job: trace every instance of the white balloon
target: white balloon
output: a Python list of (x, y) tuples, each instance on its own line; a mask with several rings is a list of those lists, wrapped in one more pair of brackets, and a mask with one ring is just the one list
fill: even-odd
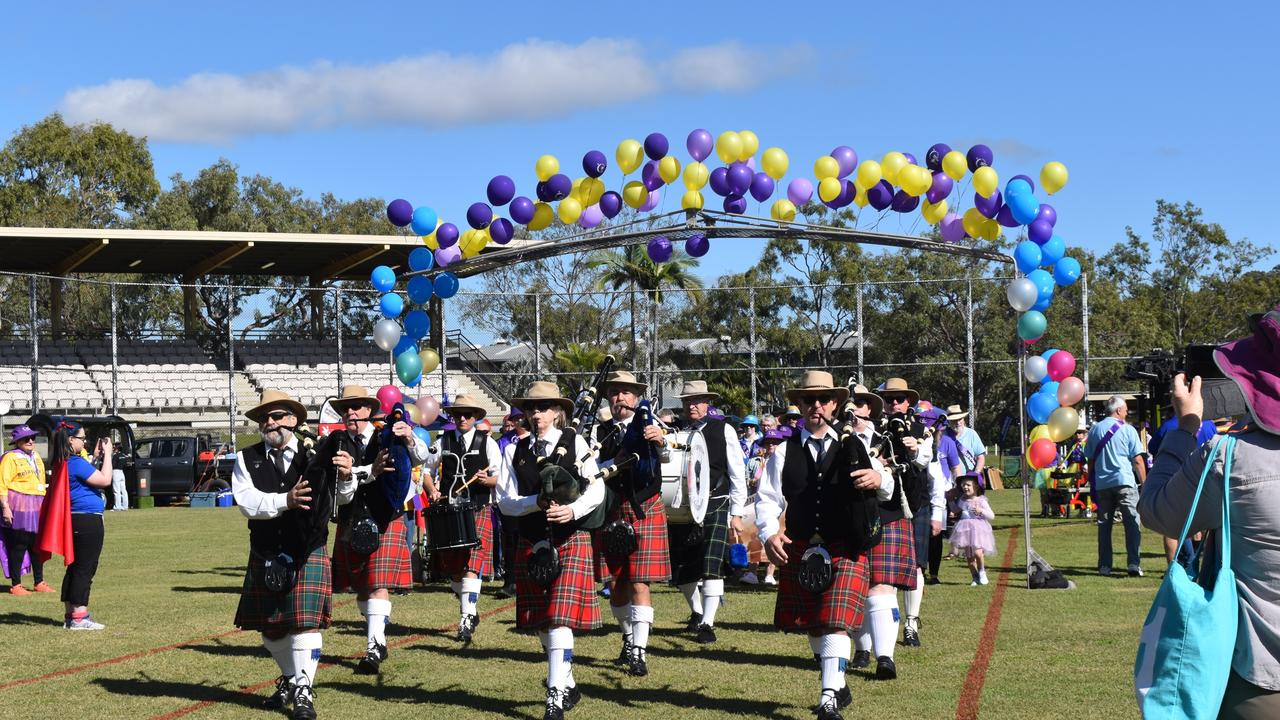
[(1024, 367), (1024, 374), (1027, 380), (1034, 383), (1042, 381), (1047, 375), (1047, 362), (1042, 356), (1031, 356), (1026, 359)]
[(1038, 300), (1038, 289), (1034, 282), (1025, 277), (1013, 280), (1008, 287), (1006, 293), (1008, 301), (1013, 308), (1019, 312), (1025, 312), (1034, 307)]
[(396, 321), (389, 319), (383, 319), (374, 326), (373, 335), (375, 344), (384, 351), (389, 351), (393, 350), (399, 341), (402, 331), (400, 326)]

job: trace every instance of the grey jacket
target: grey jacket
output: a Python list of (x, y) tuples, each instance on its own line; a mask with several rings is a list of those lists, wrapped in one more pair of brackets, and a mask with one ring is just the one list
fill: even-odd
[[(1232, 548), (1231, 563), (1237, 579), (1241, 615), (1232, 667), (1241, 677), (1262, 688), (1273, 691), (1280, 690), (1280, 437), (1256, 429), (1238, 434), (1230, 482)], [(1177, 429), (1166, 437), (1151, 472), (1141, 490), (1138, 508), (1144, 525), (1164, 535), (1177, 538), (1186, 520), (1202, 470), (1213, 447), (1225, 437), (1220, 435), (1197, 449), (1195, 435)], [(1190, 533), (1221, 527), (1223, 456), (1218, 456), (1210, 469)]]

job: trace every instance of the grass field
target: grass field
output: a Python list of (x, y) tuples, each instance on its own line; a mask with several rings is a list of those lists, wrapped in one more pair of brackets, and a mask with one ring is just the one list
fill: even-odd
[[(58, 595), (0, 596), (0, 646), (7, 650), (0, 672), (0, 718), (260, 718), (274, 715), (256, 708), (277, 671), (255, 635), (231, 627), (247, 552), (245, 521), (236, 510), (172, 508), (106, 514), (107, 539), (90, 609), (108, 628), (100, 633), (63, 631)], [(940, 586), (928, 588), (923, 607), (922, 648), (897, 648), (899, 680), (885, 683), (850, 674), (854, 700), (845, 717), (923, 720), (979, 716), (984, 718), (1137, 717), (1130, 676), (1141, 622), (1162, 576), (1163, 558), (1157, 537), (1144, 533), (1144, 578), (1096, 576), (1096, 527), (1088, 520), (1034, 520), (1035, 548), (1079, 585), (1074, 591), (1025, 591), (1019, 491), (992, 492), (998, 553), (989, 563), (992, 585), (972, 589), (963, 564), (945, 563)], [(317, 708), (322, 718), (541, 718), (545, 658), (535, 638), (514, 631), (514, 605), (490, 596), (496, 585), (487, 585), (480, 611), (487, 612), (472, 646), (462, 650), (450, 637), (458, 606), (446, 587), (437, 585), (395, 599), (389, 635), (391, 654), (380, 677), (353, 676), (354, 658), (364, 650), (363, 624), (350, 594), (335, 597), (335, 627), (325, 634), (325, 667), (318, 672)], [(679, 592), (665, 588), (655, 594), (657, 622), (650, 646), (650, 676), (636, 680), (610, 664), (621, 641), (606, 609), (606, 629), (577, 641), (575, 675), (585, 698), (571, 718), (809, 718), (817, 693), (817, 672), (805, 639), (772, 630), (773, 592), (732, 588), (718, 617), (719, 643), (700, 647), (677, 628), (689, 613)], [(996, 626), (984, 679), (971, 672), (987, 623)], [(50, 582), (60, 589), (63, 572), (58, 559), (47, 567)]]

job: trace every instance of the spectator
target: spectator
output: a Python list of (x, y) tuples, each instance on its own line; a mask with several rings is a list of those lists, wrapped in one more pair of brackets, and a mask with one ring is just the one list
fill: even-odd
[[(1213, 353), (1216, 364), (1241, 389), (1253, 423), (1237, 427), (1230, 486), (1231, 558), (1241, 608), (1231, 675), (1218, 718), (1280, 718), (1280, 606), (1275, 589), (1280, 585), (1280, 476), (1275, 469), (1280, 466), (1280, 305), (1259, 320), (1251, 337), (1222, 345)], [(1179, 427), (1164, 438), (1150, 478), (1143, 488), (1139, 504), (1143, 521), (1152, 530), (1175, 537), (1183, 530), (1205, 462), (1222, 436), (1197, 449), (1197, 437), (1204, 413), (1200, 378), (1193, 378), (1189, 389), (1182, 374), (1175, 377), (1171, 394)], [(1192, 533), (1219, 528), (1222, 516), (1222, 474), (1225, 457), (1217, 456), (1205, 480), (1199, 505), (1188, 530)]]
[[(113, 448), (110, 436), (102, 435), (93, 455), (94, 461), (101, 459), (101, 467), (97, 468), (82, 456), (87, 440), (86, 430), (78, 424), (63, 420), (53, 435), (52, 463), (56, 483), (60, 477), (67, 477), (74, 560), (67, 566), (62, 592), (65, 609), (64, 627), (71, 630), (103, 630), (104, 625), (93, 620), (88, 609), (91, 588), (97, 569), (104, 538), (103, 521), (105, 502), (103, 489), (111, 485)], [(52, 531), (47, 521), (41, 530)], [(51, 492), (60, 492), (59, 488), (51, 488)]]
[(769, 430), (777, 428), (779, 423), (777, 417), (771, 414), (765, 414), (760, 416), (761, 434), (763, 443), (763, 436)]
[(1094, 500), (1098, 507), (1098, 573), (1109, 577), (1112, 569), (1112, 528), (1118, 512), (1123, 516), (1128, 575), (1139, 578), (1143, 574), (1140, 562), (1141, 533), (1137, 514), (1138, 484), (1145, 479), (1146, 467), (1143, 457), (1145, 450), (1136, 430), (1126, 422), (1128, 411), (1125, 399), (1113, 395), (1106, 403), (1107, 417), (1094, 424), (1089, 433), (1086, 446), (1091, 476), (1091, 484)]
[(760, 420), (752, 413), (746, 416), (738, 426), (739, 442), (744, 455), (748, 460), (758, 455), (760, 439)]
[(127, 511), (129, 506), (126, 483), (126, 477), (124, 471), (119, 467), (114, 467), (112, 474), (112, 481), (111, 485), (113, 493), (113, 498), (112, 511)]
[(16, 595), (25, 595), (30, 593), (21, 583), (21, 578), (28, 569), (32, 572), (35, 592), (54, 592), (43, 579), (43, 562), (34, 550), (41, 506), (46, 492), (44, 462), (35, 449), (36, 432), (26, 425), (19, 425), (11, 432), (11, 443), (15, 448), (0, 458), (0, 512), (3, 516), (3, 527), (0, 533), (0, 559), (5, 562), (5, 575), (13, 581), (9, 593)]
[(961, 496), (951, 502), (950, 511), (958, 518), (951, 537), (952, 552), (966, 558), (972, 577), (971, 586), (987, 585), (989, 581), (985, 569), (985, 556), (995, 553), (994, 535), (990, 522), (996, 517), (982, 491), (980, 482), (975, 475), (962, 475), (957, 482)]
[(981, 479), (985, 466), (985, 447), (983, 441), (975, 430), (967, 426), (969, 411), (962, 409), (959, 404), (948, 405), (946, 417), (950, 424), (952, 431), (959, 446), (963, 473), (968, 474), (977, 474)]

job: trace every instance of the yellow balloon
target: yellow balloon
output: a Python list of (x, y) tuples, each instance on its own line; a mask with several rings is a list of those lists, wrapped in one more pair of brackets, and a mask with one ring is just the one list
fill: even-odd
[(797, 210), (794, 204), (789, 199), (779, 199), (774, 202), (771, 209), (771, 217), (777, 221), (790, 223), (795, 221)]
[(1040, 175), (1041, 183), (1047, 193), (1051, 195), (1062, 189), (1068, 183), (1068, 171), (1063, 163), (1056, 161), (1052, 161), (1045, 164), (1042, 168)]
[(988, 240), (994, 241), (998, 239), (1001, 233), (1001, 227), (995, 219), (987, 218), (983, 224), (981, 231), (981, 237)]
[(755, 154), (759, 148), (759, 140), (755, 133), (749, 130), (738, 131), (739, 138), (742, 144), (742, 148), (737, 159), (744, 162)]
[(860, 208), (864, 208), (869, 204), (869, 200), (867, 196), (867, 189), (863, 188), (857, 188), (854, 199), (854, 203)]
[(419, 355), (422, 362), (422, 371), (424, 375), (434, 371), (440, 365), (440, 358), (437, 352), (432, 349), (428, 348), (420, 351)]
[(819, 198), (825, 202), (829, 202), (838, 197), (843, 189), (843, 185), (840, 180), (834, 177), (826, 177), (821, 180), (818, 189)]
[(539, 231), (549, 227), (555, 215), (550, 205), (544, 202), (536, 202), (534, 215), (527, 227), (529, 231)]
[(814, 174), (819, 180), (828, 179), (835, 179), (839, 172), (839, 164), (836, 159), (828, 155), (820, 157), (815, 161), (814, 168)]
[(762, 156), (761, 161), (762, 168), (765, 173), (775, 181), (780, 180), (785, 174), (789, 166), (789, 159), (785, 151), (776, 147), (772, 147), (765, 150)]
[(981, 166), (973, 173), (973, 185), (977, 193), (985, 198), (990, 198), (996, 191), (999, 180), (997, 172), (991, 166)]
[(536, 160), (535, 168), (536, 174), (540, 181), (545, 181), (559, 172), (559, 163), (557, 158), (551, 155), (543, 155)]
[(622, 171), (624, 175), (632, 172), (639, 168), (644, 158), (644, 153), (642, 144), (638, 141), (633, 139), (626, 139), (618, 145), (616, 153), (616, 159), (619, 167)]
[(420, 412), (415, 404), (405, 404), (404, 409), (408, 415), (410, 420), (415, 424), (420, 424)]
[(673, 183), (680, 175), (681, 168), (678, 159), (672, 155), (667, 155), (660, 160), (658, 164), (658, 169), (659, 175), (665, 183)]
[(1079, 417), (1075, 408), (1069, 407), (1060, 407), (1052, 412), (1046, 424), (1048, 429), (1050, 439), (1057, 443), (1061, 443), (1074, 436), (1079, 423)]
[(910, 164), (903, 153), (894, 151), (885, 154), (881, 161), (882, 177), (894, 186), (899, 184), (899, 175), (902, 169)]
[(719, 158), (726, 164), (738, 161), (743, 149), (743, 142), (738, 133), (730, 131), (725, 131), (718, 138), (716, 144), (716, 151)]
[(564, 224), (568, 225), (577, 222), (582, 213), (583, 207), (580, 201), (573, 197), (566, 197), (560, 201), (557, 211), (558, 216)]
[(962, 226), (968, 235), (972, 237), (980, 237), (982, 232), (983, 224), (987, 219), (975, 208), (968, 208), (962, 217)]
[(948, 203), (946, 199), (942, 199), (939, 203), (935, 204), (930, 203), (926, 200), (922, 205), (921, 214), (928, 223), (932, 224), (936, 224), (940, 222), (946, 214), (948, 209)]
[(435, 231), (429, 235), (423, 236), (421, 238), (425, 246), (434, 251), (434, 250), (439, 249), (439, 244)]
[(698, 190), (705, 186), (709, 179), (709, 171), (706, 165), (701, 162), (693, 162), (685, 167), (683, 175), (686, 188), (690, 190)]
[(631, 181), (626, 184), (622, 193), (624, 201), (627, 205), (635, 209), (639, 209), (646, 201), (649, 195), (649, 191), (641, 181)]
[(943, 170), (949, 177), (955, 181), (961, 181), (967, 172), (967, 161), (964, 154), (956, 150), (952, 150), (945, 155), (942, 161)]
[(918, 197), (927, 192), (932, 182), (932, 175), (924, 168), (913, 165), (908, 165), (899, 171), (899, 182), (902, 188), (909, 196)]
[(585, 195), (583, 189), (582, 190), (583, 181), (587, 179), (586, 177), (573, 180), (571, 191), (568, 196), (576, 199), (585, 206), (587, 205)]
[(681, 204), (682, 208), (686, 210), (698, 210), (702, 209), (704, 203), (703, 194), (698, 190), (692, 189), (685, 192), (682, 197)]
[(1049, 430), (1048, 426), (1044, 424), (1040, 424), (1033, 428), (1028, 437), (1028, 446), (1040, 439), (1049, 439)]
[(855, 178), (855, 187), (861, 190), (865, 190), (879, 183), (882, 177), (882, 171), (880, 163), (873, 160), (863, 160), (859, 165), (856, 171)]

